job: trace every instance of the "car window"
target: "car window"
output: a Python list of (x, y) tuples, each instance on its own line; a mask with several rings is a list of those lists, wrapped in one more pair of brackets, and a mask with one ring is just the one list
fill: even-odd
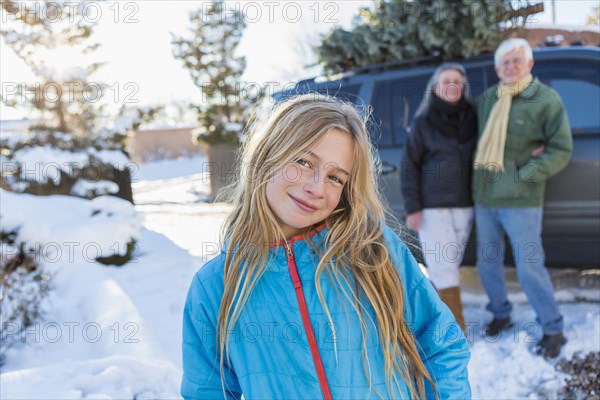
[(397, 80), (392, 84), (392, 124), (394, 144), (402, 146), (406, 142), (409, 131), (414, 118), (415, 113), (419, 106), (424, 96), (430, 76), (418, 76), (412, 78)]
[(555, 89), (561, 97), (568, 115), (569, 121), (574, 134), (600, 133), (600, 98), (600, 72), (597, 64), (582, 62), (541, 62), (535, 65), (533, 72), (542, 81)]
[(372, 102), (373, 110), (373, 115), (378, 125), (378, 129), (374, 131), (373, 140), (380, 146), (402, 146), (405, 142), (416, 111), (424, 95), (429, 76), (419, 76), (407, 78), (377, 82), (374, 89)]
[(393, 145), (392, 132), (392, 115), (391, 92), (391, 86), (389, 81), (385, 81), (376, 83), (373, 92), (373, 98), (371, 104), (373, 108), (372, 119), (372, 123), (369, 130), (371, 135), (372, 140), (376, 146), (380, 147)]
[(483, 84), (485, 83), (482, 69), (478, 67), (479, 68), (471, 68), (467, 69), (467, 77), (469, 84), (469, 90), (471, 99), (473, 100), (479, 96), (487, 86)]
[(484, 70), (485, 78), (487, 82), (486, 88), (496, 84), (499, 82), (499, 79), (493, 64), (483, 69)]

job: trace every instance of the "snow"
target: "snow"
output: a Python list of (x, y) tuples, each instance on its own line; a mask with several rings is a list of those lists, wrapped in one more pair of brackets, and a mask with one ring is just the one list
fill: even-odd
[(106, 194), (117, 193), (119, 189), (118, 185), (114, 182), (105, 180), (95, 181), (90, 181), (79, 179), (72, 188), (71, 191), (72, 194), (82, 197), (86, 197), (90, 196), (94, 194), (101, 195)]
[(56, 185), (60, 184), (61, 176), (61, 171), (70, 176), (77, 170), (81, 170), (84, 166), (96, 163), (108, 164), (117, 169), (122, 170), (131, 165), (132, 163), (123, 152), (116, 150), (96, 150), (92, 148), (85, 151), (74, 152), (62, 150), (48, 145), (44, 146), (26, 147), (19, 150), (15, 151), (10, 161), (3, 161), (3, 168), (13, 166), (17, 166), (21, 167), (20, 176), (22, 180), (34, 181), (39, 183), (44, 184), (51, 180)]
[[(62, 66), (44, 67), (38, 67), (37, 72), (41, 75), (48, 77), (52, 77), (55, 81), (60, 82), (87, 82), (88, 78), (88, 74), (83, 68), (74, 66)], [(53, 55), (52, 59), (55, 60), (63, 58), (61, 55)], [(66, 53), (63, 49), (62, 53)], [(80, 87), (78, 84), (76, 88)]]
[[(10, 374), (2, 380), (4, 388), (2, 391), (5, 398), (81, 399), (148, 399), (173, 398), (177, 396), (173, 390), (173, 386), (179, 378), (177, 369), (158, 362), (139, 360), (134, 357), (116, 355), (88, 361), (69, 361), (38, 368), (25, 369), (18, 374)], [(19, 385), (24, 388), (30, 385), (34, 385), (28, 389), (18, 390)]]
[(28, 247), (42, 251), (41, 258), (55, 269), (65, 264), (89, 263), (98, 257), (106, 257), (116, 254), (124, 254), (127, 243), (140, 238), (142, 222), (134, 207), (127, 201), (111, 196), (102, 196), (89, 200), (64, 195), (39, 196), (9, 192), (0, 189), (1, 204), (0, 217), (3, 231), (9, 232), (17, 230), (17, 241), (27, 243)]
[(204, 202), (210, 200), (209, 174), (201, 171), (206, 168), (206, 157), (181, 157), (177, 159), (166, 159), (133, 166), (132, 179), (136, 204), (145, 206), (153, 204), (158, 205), (178, 204), (183, 205)]
[[(83, 68), (79, 67), (69, 67), (60, 69), (56, 72), (62, 72), (61, 77), (65, 80), (78, 80), (84, 82), (88, 81), (88, 74)], [(55, 74), (50, 76), (56, 76)]]
[[(494, 397), (511, 398), (552, 398), (563, 383), (563, 375), (554, 370), (555, 361), (548, 363), (532, 353), (532, 348), (541, 337), (542, 333), (535, 321), (535, 314), (527, 302), (516, 303), (512, 316), (516, 327), (496, 338), (483, 338), (480, 333), (483, 326), (491, 317), (481, 306), (486, 303), (483, 297), (479, 304), (468, 304), (466, 311), (466, 319), (474, 325), (471, 349), (472, 357), (469, 366), (469, 373), (473, 398), (489, 398)], [(570, 358), (577, 352), (600, 351), (600, 306), (596, 303), (578, 303), (566, 304), (562, 303), (559, 308), (565, 317), (565, 336), (569, 339), (562, 352), (563, 357)]]
[(202, 165), (208, 161), (203, 157), (182, 157), (175, 159), (167, 159), (155, 161), (151, 163), (143, 164), (138, 165), (138, 169), (132, 172), (132, 179), (144, 181), (155, 181), (182, 177), (186, 180), (189, 175), (197, 174), (202, 171)]
[(563, 30), (573, 32), (582, 32), (586, 31), (591, 32), (600, 32), (600, 28), (597, 24), (583, 25), (554, 24), (542, 23), (532, 20), (527, 23), (528, 28), (535, 29), (542, 29)]
[[(133, 208), (128, 202), (110, 197), (100, 197), (91, 201), (63, 196), (45, 197), (46, 207), (52, 207), (53, 214), (43, 210), (35, 196), (0, 192), (2, 199), (2, 227), (21, 226), (19, 237), (27, 240), (80, 241), (87, 235), (87, 239), (106, 244), (134, 234), (139, 241), (133, 261), (120, 268), (103, 266), (80, 255), (77, 247), (73, 258), (61, 257), (48, 264), (55, 273), (53, 284), (55, 288), (47, 300), (50, 310), (42, 321), (28, 328), (19, 338), (28, 341), (7, 349), (0, 379), (2, 398), (177, 398), (181, 371), (179, 357), (180, 318), (187, 287), (200, 263), (164, 236), (146, 229), (136, 232), (140, 227), (132, 212)], [(38, 234), (30, 229), (35, 221), (42, 232)], [(96, 217), (103, 223), (92, 223)], [(90, 218), (95, 210), (102, 211)]]
[[(1, 398), (80, 398), (93, 399), (127, 398), (150, 399), (177, 398), (181, 374), (180, 346), (181, 334), (181, 315), (187, 289), (196, 270), (214, 254), (221, 225), (231, 206), (204, 202), (209, 191), (209, 180), (199, 172), (204, 157), (161, 161), (140, 165), (134, 176), (135, 209), (128, 203), (108, 196), (90, 200), (61, 196), (40, 197), (2, 192), (2, 226), (15, 227), (21, 225), (19, 236), (39, 242), (94, 241), (106, 245), (111, 241), (123, 241), (132, 236), (139, 240), (133, 261), (121, 267), (109, 267), (77, 257), (70, 260), (64, 256), (49, 266), (55, 273), (53, 284), (55, 288), (45, 302), (47, 312), (43, 320), (28, 329), (20, 338), (28, 340), (7, 349), (0, 377)], [(494, 341), (481, 336), (482, 327), (491, 317), (485, 309), (486, 298), (479, 290), (464, 289), (465, 319), (471, 324), (470, 339), (472, 355), (469, 371), (474, 398), (556, 398), (556, 392), (563, 384), (564, 375), (554, 370), (553, 365), (532, 354), (531, 348), (541, 335), (533, 312), (521, 291), (510, 291), (515, 328)], [(569, 340), (561, 354), (569, 359), (576, 352), (600, 351), (600, 308), (597, 290), (572, 288), (559, 290), (557, 294), (565, 320), (565, 333)], [(138, 216), (143, 216), (143, 229)]]
[(59, 184), (61, 179), (60, 170), (70, 176), (75, 169), (82, 167), (88, 163), (89, 157), (87, 153), (81, 152), (71, 152), (62, 150), (48, 146), (42, 147), (28, 147), (15, 151), (11, 161), (21, 166), (21, 171), (20, 175), (22, 180), (32, 180), (42, 184), (52, 180), (56, 186)]
[[(215, 18), (213, 17), (211, 22), (211, 16), (204, 16), (204, 21), (209, 28), (207, 29), (203, 29), (202, 32), (204, 39), (204, 43), (222, 42), (224, 35), (231, 29), (227, 29), (224, 24), (220, 23), (214, 23)], [(225, 17), (226, 13), (223, 11), (216, 16), (217, 21), (220, 21), (221, 16)], [(228, 11), (227, 14), (231, 15)], [(209, 23), (214, 22), (211, 24)]]
[(109, 130), (105, 131), (109, 134), (111, 132), (126, 132), (130, 129), (137, 118), (135, 115), (121, 115), (116, 118), (112, 126)]
[(240, 123), (231, 122), (227, 122), (225, 125), (225, 130), (229, 132), (239, 132), (243, 129), (243, 125)]
[(22, 136), (23, 137), (28, 137), (27, 131), (30, 126), (36, 122), (36, 121), (28, 119), (21, 119), (19, 120), (0, 120), (0, 129), (2, 140), (14, 135), (21, 136), (16, 139), (20, 140)]
[(13, 31), (9, 31), (4, 35), (4, 39), (7, 44), (11, 44), (19, 39), (19, 35), (15, 32)]
[(118, 150), (106, 150), (106, 149), (98, 151), (94, 149), (90, 149), (89, 154), (95, 159), (103, 163), (108, 164), (119, 170), (124, 170), (126, 166), (130, 165), (132, 163), (129, 159), (122, 151)]

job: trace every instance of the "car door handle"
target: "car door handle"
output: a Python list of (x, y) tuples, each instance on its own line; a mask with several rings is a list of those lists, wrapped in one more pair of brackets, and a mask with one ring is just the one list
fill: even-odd
[(384, 161), (382, 161), (381, 167), (380, 171), (381, 175), (386, 175), (391, 174), (397, 171), (397, 167), (396, 166)]

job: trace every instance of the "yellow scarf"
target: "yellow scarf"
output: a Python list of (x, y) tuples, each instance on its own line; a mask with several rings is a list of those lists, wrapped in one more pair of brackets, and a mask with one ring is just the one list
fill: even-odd
[(512, 103), (512, 98), (522, 92), (533, 82), (533, 75), (529, 74), (513, 84), (507, 85), (500, 83), (497, 90), (498, 101), (493, 107), (487, 121), (483, 132), (478, 144), (474, 164), (474, 168), (486, 169), (492, 171), (504, 171), (504, 152), (509, 116)]

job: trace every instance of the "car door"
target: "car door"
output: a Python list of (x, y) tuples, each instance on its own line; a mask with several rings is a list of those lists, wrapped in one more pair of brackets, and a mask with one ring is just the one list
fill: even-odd
[(597, 266), (600, 262), (600, 112), (600, 60), (541, 60), (535, 64), (533, 74), (558, 92), (564, 104), (569, 120), (573, 136), (573, 154), (568, 166), (548, 181), (546, 191), (543, 228), (545, 247), (549, 264), (562, 265), (578, 265)]
[[(569, 120), (573, 136), (573, 155), (567, 167), (547, 181), (542, 234), (547, 265), (556, 267), (593, 266), (597, 267), (600, 263), (600, 116), (600, 58), (586, 60), (580, 57), (566, 58), (553, 58), (547, 56), (535, 61), (532, 74), (557, 91), (563, 101)], [(486, 71), (489, 85), (497, 83), (498, 79), (491, 65)]]

